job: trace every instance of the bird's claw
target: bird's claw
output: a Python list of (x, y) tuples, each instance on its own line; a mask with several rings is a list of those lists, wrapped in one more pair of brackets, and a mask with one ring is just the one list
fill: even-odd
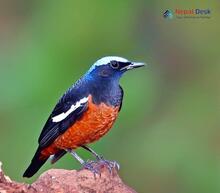
[(83, 164), (83, 168), (84, 168), (91, 171), (94, 175), (95, 179), (96, 178), (96, 174), (100, 176), (101, 178), (101, 173), (100, 168), (93, 164), (97, 162), (93, 161), (87, 160), (89, 161), (87, 161)]
[(120, 168), (120, 166), (116, 161), (106, 160), (102, 158), (103, 159), (98, 160), (100, 164), (102, 164), (106, 166), (107, 166), (108, 169), (110, 173), (112, 173), (112, 169), (114, 169), (119, 170)]
[(95, 179), (96, 178), (96, 174), (98, 174), (101, 178), (101, 170), (102, 166), (106, 166), (111, 174), (113, 169), (119, 170), (120, 168), (120, 166), (116, 161), (106, 160), (102, 157), (99, 157), (102, 159), (98, 159), (95, 161), (88, 160), (83, 164), (83, 168), (90, 170), (94, 175)]

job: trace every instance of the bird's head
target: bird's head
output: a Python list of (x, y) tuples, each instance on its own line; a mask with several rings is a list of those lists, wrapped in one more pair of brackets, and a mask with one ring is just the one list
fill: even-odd
[(95, 78), (108, 79), (114, 79), (119, 80), (119, 79), (124, 73), (125, 72), (132, 69), (144, 66), (146, 64), (137, 62), (132, 62), (124, 58), (116, 56), (106, 56), (108, 57), (104, 57), (96, 61), (91, 67), (87, 73), (87, 76)]

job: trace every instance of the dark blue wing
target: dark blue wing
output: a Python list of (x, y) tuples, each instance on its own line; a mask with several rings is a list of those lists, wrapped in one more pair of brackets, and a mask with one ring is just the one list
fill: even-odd
[(79, 99), (73, 97), (69, 97), (68, 93), (63, 96), (55, 107), (47, 121), (42, 131), (38, 140), (40, 148), (41, 147), (45, 147), (51, 144), (56, 138), (67, 130), (70, 126), (74, 124), (76, 120), (80, 118), (87, 109), (88, 105), (87, 102), (83, 103), (66, 117), (66, 118), (58, 122), (53, 122), (52, 118), (64, 112), (67, 112), (71, 107), (71, 106), (75, 104)]

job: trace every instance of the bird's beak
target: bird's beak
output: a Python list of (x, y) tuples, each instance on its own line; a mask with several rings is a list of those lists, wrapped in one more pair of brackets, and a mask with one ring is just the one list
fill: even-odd
[(142, 67), (146, 65), (145, 63), (139, 62), (130, 62), (132, 63), (122, 68), (121, 70), (130, 70), (130, 69)]
[(134, 62), (130, 65), (128, 66), (131, 66), (131, 70), (133, 68), (138, 68), (146, 65), (144, 64), (146, 63), (138, 62)]

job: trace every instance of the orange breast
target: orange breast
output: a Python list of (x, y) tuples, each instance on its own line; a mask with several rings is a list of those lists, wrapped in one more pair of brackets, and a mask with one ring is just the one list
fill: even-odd
[(64, 149), (71, 148), (73, 149), (86, 144), (93, 142), (97, 140), (109, 131), (113, 124), (118, 114), (119, 107), (110, 107), (103, 103), (96, 105), (92, 102), (92, 98), (90, 94), (88, 104), (88, 109), (79, 120), (78, 120), (68, 129), (54, 141), (55, 146), (58, 148)]

